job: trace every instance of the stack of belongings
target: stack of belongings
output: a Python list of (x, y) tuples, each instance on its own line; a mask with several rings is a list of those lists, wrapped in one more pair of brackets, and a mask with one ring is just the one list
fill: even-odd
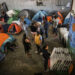
[(72, 59), (69, 51), (67, 48), (63, 48), (59, 47), (60, 48), (54, 48), (50, 58), (50, 69), (54, 71), (64, 72), (69, 70), (70, 67), (72, 63)]
[(59, 38), (62, 42), (64, 46), (67, 46), (68, 38), (69, 32), (67, 28), (65, 27), (61, 28), (59, 28)]

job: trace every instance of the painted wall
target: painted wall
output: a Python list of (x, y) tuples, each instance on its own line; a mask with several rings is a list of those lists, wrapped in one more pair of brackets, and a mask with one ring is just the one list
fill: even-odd
[[(62, 6), (57, 6), (58, 2), (58, 0), (43, 0), (43, 2), (44, 6), (36, 6), (36, 0), (0, 0), (0, 3), (5, 2), (6, 2), (7, 5), (9, 9), (18, 9), (23, 10), (21, 9), (26, 9), (37, 10), (35, 11), (40, 10), (45, 10), (50, 11), (57, 10), (61, 10), (62, 8)], [(61, 0), (61, 4), (65, 6), (66, 6), (67, 3), (73, 1), (71, 0)], [(67, 11), (67, 8), (66, 9)], [(69, 8), (68, 9), (69, 11)]]
[(73, 9), (75, 13), (75, 0), (73, 0), (73, 4), (72, 11)]

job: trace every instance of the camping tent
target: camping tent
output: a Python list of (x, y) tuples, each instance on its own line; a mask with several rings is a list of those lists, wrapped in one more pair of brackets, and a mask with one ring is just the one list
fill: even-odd
[(69, 12), (64, 21), (64, 24), (69, 24), (70, 18), (71, 13)]
[(17, 24), (13, 23), (9, 26), (8, 31), (8, 33), (15, 34), (17, 34), (21, 32), (21, 27)]
[(27, 9), (24, 9), (20, 11), (18, 16), (19, 18), (23, 16), (25, 16), (27, 18), (32, 18), (34, 16), (35, 12), (31, 10)]
[(44, 17), (48, 15), (45, 11), (41, 10), (42, 11), (38, 11), (34, 16), (32, 19), (34, 21), (38, 21), (42, 22), (43, 18)]
[(8, 31), (8, 29), (10, 25), (8, 24), (0, 24), (0, 33), (7, 33)]
[(5, 48), (4, 48), (6, 44), (7, 43), (9, 43), (7, 42), (11, 43), (16, 39), (11, 35), (9, 35), (5, 33), (0, 33), (0, 46), (1, 52), (4, 52), (5, 50)]

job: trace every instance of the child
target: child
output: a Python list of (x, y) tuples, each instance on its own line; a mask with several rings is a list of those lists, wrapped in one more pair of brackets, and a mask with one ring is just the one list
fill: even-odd
[(25, 54), (28, 56), (31, 54), (29, 53), (31, 48), (31, 44), (29, 38), (25, 36), (27, 35), (25, 33), (23, 36), (23, 43), (25, 51)]
[(36, 53), (40, 53), (41, 52), (41, 48), (40, 47), (42, 43), (42, 37), (39, 32), (37, 32), (34, 39), (35, 39), (35, 42), (37, 49)]
[(44, 61), (44, 70), (47, 71), (48, 62), (50, 55), (50, 53), (48, 53), (48, 45), (46, 45), (48, 44), (44, 45), (43, 49), (42, 49)]

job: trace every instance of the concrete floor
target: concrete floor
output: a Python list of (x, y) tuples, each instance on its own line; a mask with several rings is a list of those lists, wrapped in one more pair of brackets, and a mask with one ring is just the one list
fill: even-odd
[[(25, 54), (24, 49), (22, 42), (22, 39), (24, 32), (20, 33), (19, 35), (15, 35), (13, 36), (17, 39), (18, 47), (20, 48), (15, 49), (15, 51), (14, 52), (10, 51), (8, 53), (5, 59), (5, 60), (0, 63), (0, 75), (35, 75), (33, 74), (42, 72), (43, 74), (44, 75), (56, 75), (56, 74), (50, 71), (51, 72), (45, 73), (44, 74), (44, 70), (43, 63), (44, 65), (43, 60), (43, 59), (41, 55), (35, 54), (36, 46), (35, 46), (33, 41), (31, 41), (32, 45), (32, 49), (30, 53), (32, 54), (32, 58), (28, 58)], [(49, 47), (49, 52), (51, 53), (54, 47), (62, 47), (62, 45), (59, 40), (58, 37), (56, 37), (52, 34), (50, 30), (49, 31), (49, 36), (47, 40), (45, 41), (48, 41)], [(31, 35), (30, 33), (30, 37), (31, 39)]]

